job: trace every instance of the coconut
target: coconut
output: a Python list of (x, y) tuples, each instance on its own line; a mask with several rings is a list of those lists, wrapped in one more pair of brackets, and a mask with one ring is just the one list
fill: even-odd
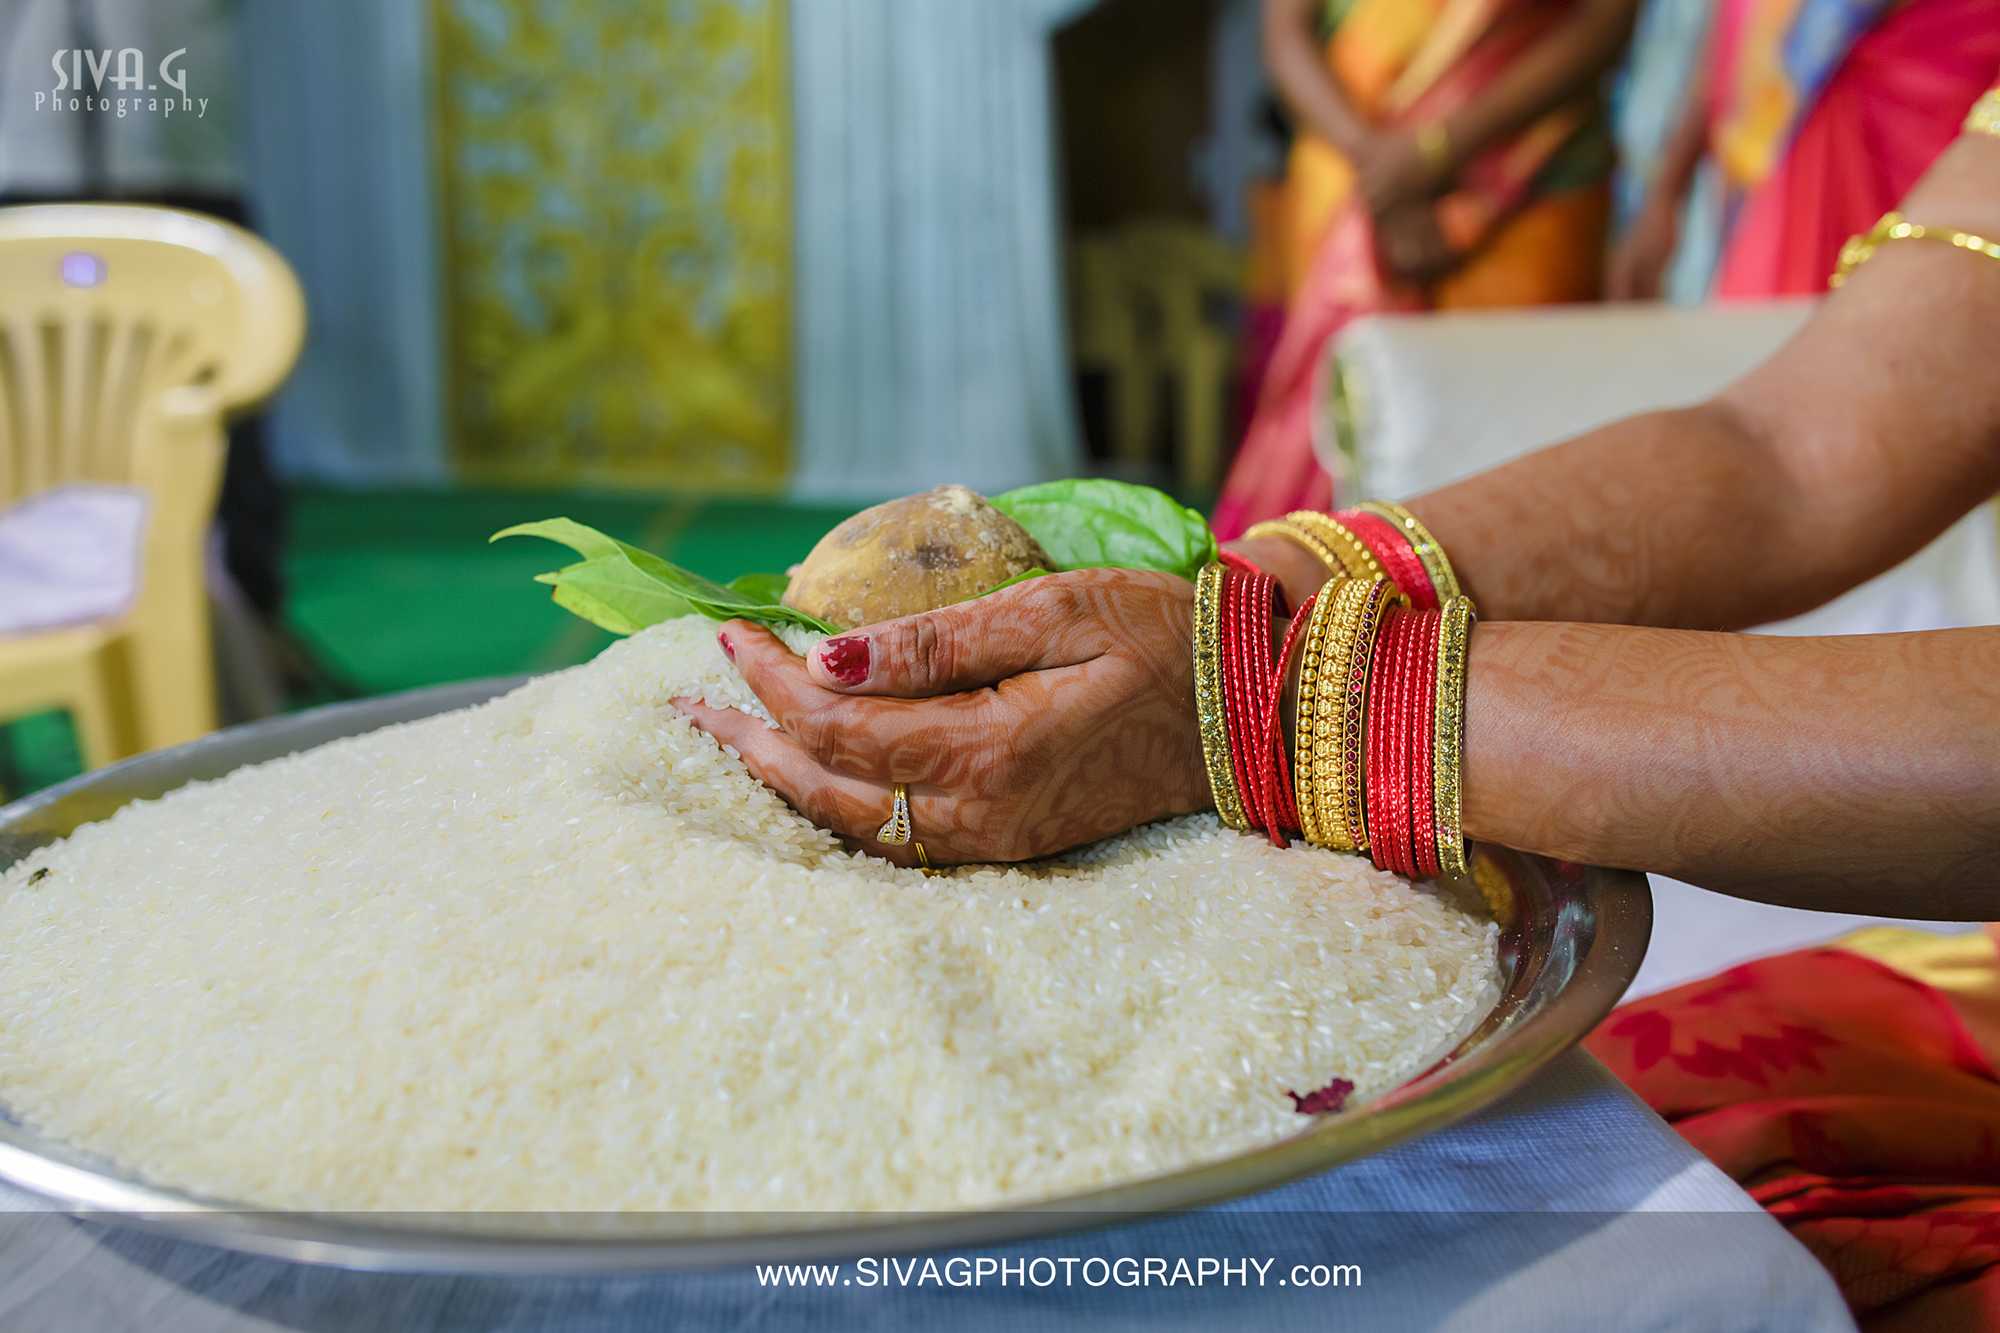
[(1053, 561), (1026, 529), (968, 487), (948, 485), (864, 509), (829, 531), (794, 571), (784, 601), (789, 606), (844, 628), (877, 623), (967, 600), (1035, 568), (1052, 569)]

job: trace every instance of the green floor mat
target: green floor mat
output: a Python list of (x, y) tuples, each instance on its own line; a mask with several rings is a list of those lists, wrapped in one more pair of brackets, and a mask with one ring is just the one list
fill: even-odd
[[(288, 622), (330, 675), (369, 695), (451, 681), (558, 668), (589, 659), (612, 638), (556, 607), (532, 577), (573, 558), (549, 542), (520, 539), (488, 545), (489, 534), (520, 521), (566, 515), (716, 578), (754, 570), (780, 570), (802, 558), (821, 534), (860, 505), (809, 506), (770, 502), (562, 492), (448, 490), (365, 492), (312, 489), (294, 493), (288, 559)], [(50, 715), (17, 722), (0, 737), (0, 791), (16, 795), (77, 772), (78, 761), (65, 719)]]

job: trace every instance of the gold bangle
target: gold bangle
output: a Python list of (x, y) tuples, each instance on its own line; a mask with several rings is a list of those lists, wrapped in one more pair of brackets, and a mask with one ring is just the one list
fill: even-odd
[(1462, 825), (1462, 779), (1465, 685), (1469, 637), (1475, 618), (1470, 600), (1459, 595), (1443, 607), (1434, 724), (1434, 804), (1439, 863), (1446, 874), (1467, 874), (1468, 858)]
[(1309, 532), (1287, 520), (1266, 520), (1251, 527), (1243, 534), (1247, 538), (1282, 537), (1305, 549), (1321, 562), (1330, 578), (1342, 578), (1352, 576), (1335, 551)]
[(1442, 545), (1412, 512), (1400, 503), (1370, 500), (1359, 503), (1356, 508), (1376, 515), (1395, 525), (1405, 536), (1432, 583), (1440, 605), (1464, 593)]
[(2000, 243), (1976, 234), (1959, 231), (1947, 232), (1905, 220), (1899, 212), (1891, 211), (1883, 215), (1869, 232), (1852, 237), (1841, 247), (1837, 267), (1827, 282), (1830, 288), (1839, 289), (1853, 272), (1871, 259), (1881, 245), (1896, 241), (1928, 241), (1943, 244), (2000, 261)]
[(1334, 582), (1321, 589), (1308, 622), (1301, 650), (1300, 680), (1295, 725), (1293, 781), (1301, 831), (1309, 843), (1322, 846), (1323, 838), (1317, 812), (1315, 778), (1319, 749), (1315, 705), (1319, 663), (1328, 628), (1334, 618), (1334, 604), (1341, 584)]
[(1371, 581), (1357, 620), (1354, 637), (1346, 657), (1347, 669), (1342, 703), (1340, 807), (1349, 838), (1357, 851), (1369, 851), (1370, 843), (1365, 816), (1365, 723), (1374, 649), (1384, 615), (1389, 605), (1409, 605), (1409, 598), (1387, 577)]
[(1198, 727), (1209, 784), (1219, 817), (1228, 828), (1243, 830), (1249, 826), (1235, 779), (1224, 709), (1220, 653), (1220, 608), (1224, 566), (1212, 561), (1198, 572), (1195, 589), (1193, 632), (1194, 687)]
[(1440, 119), (1420, 125), (1414, 133), (1414, 145), (1420, 156), (1432, 170), (1440, 175), (1448, 174), (1452, 167), (1452, 142), (1448, 126)]
[(1334, 551), (1348, 578), (1365, 579), (1383, 577), (1385, 573), (1377, 557), (1353, 531), (1328, 514), (1302, 510), (1287, 514), (1286, 521), (1312, 534)]
[(1316, 738), (1312, 792), (1323, 845), (1342, 851), (1362, 851), (1366, 836), (1357, 841), (1350, 816), (1359, 775), (1361, 725), (1358, 711), (1350, 721), (1349, 709), (1355, 656), (1378, 595), (1378, 581), (1345, 580), (1336, 593), (1334, 613), (1316, 675), (1313, 716)]
[(2000, 87), (1985, 93), (1973, 103), (1962, 125), (1964, 132), (2000, 137)]
[(1341, 744), (1341, 692), (1345, 683), (1340, 648), (1347, 639), (1347, 626), (1366, 587), (1357, 581), (1343, 580), (1333, 587), (1327, 627), (1319, 647), (1314, 690), (1309, 703), (1302, 691), (1300, 709), (1309, 716), (1315, 742), (1308, 788), (1301, 798), (1313, 811), (1317, 832), (1316, 845), (1343, 851), (1352, 851), (1339, 798), (1342, 759)]

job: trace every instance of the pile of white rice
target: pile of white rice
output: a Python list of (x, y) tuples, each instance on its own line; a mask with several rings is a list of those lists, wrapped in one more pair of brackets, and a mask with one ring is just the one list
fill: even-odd
[(1421, 1071), (1491, 1008), (1497, 993), (1494, 928), (1479, 907), (1375, 871), (1358, 858), (1270, 846), (1199, 816), (1160, 824), (1052, 863), (925, 876), (853, 855), (797, 816), (669, 705), (678, 693), (756, 710), (704, 620), (667, 623), (488, 705), (340, 742), (129, 807), (0, 873), (0, 1101), (27, 1122), (167, 1183), (221, 1198), (303, 1209), (903, 1209), (1028, 1200), (1148, 1175), (1284, 1137), (1306, 1125), (1288, 1097), (1345, 1076), (1364, 1098)]

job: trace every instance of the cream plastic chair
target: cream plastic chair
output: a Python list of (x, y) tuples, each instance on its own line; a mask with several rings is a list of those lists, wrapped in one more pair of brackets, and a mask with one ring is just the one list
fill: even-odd
[(304, 335), (304, 301), (296, 279), (280, 255), (250, 233), (217, 220), (173, 209), (77, 203), (0, 209), (0, 509), (60, 484), (89, 483), (137, 487), (147, 495), (149, 509), (139, 590), (132, 608), (114, 621), (0, 638), (0, 722), (53, 707), (71, 712), (86, 763), (94, 767), (131, 753), (192, 740), (215, 727), (214, 676), (204, 576), (206, 545), (225, 455), (224, 417), (273, 393), (296, 360)]
[(1178, 405), (1178, 433), (1174, 453), (1178, 484), (1186, 494), (1212, 492), (1220, 478), (1229, 372), (1235, 356), (1234, 336), (1211, 315), (1212, 296), (1239, 297), (1243, 288), (1244, 258), (1200, 227), (1170, 219), (1134, 222), (1075, 242), (1071, 256), (1072, 358), (1079, 367), (1105, 373), (1109, 381), (1108, 424), (1114, 458), (1127, 466), (1149, 462), (1158, 426), (1161, 383), (1171, 381)]
[(1130, 282), (1158, 313), (1158, 358), (1171, 378), (1178, 401), (1177, 483), (1184, 494), (1212, 494), (1220, 483), (1230, 371), (1236, 357), (1236, 336), (1214, 313), (1216, 297), (1240, 299), (1245, 284), (1246, 258), (1202, 227), (1174, 221), (1128, 223), (1121, 236)]

